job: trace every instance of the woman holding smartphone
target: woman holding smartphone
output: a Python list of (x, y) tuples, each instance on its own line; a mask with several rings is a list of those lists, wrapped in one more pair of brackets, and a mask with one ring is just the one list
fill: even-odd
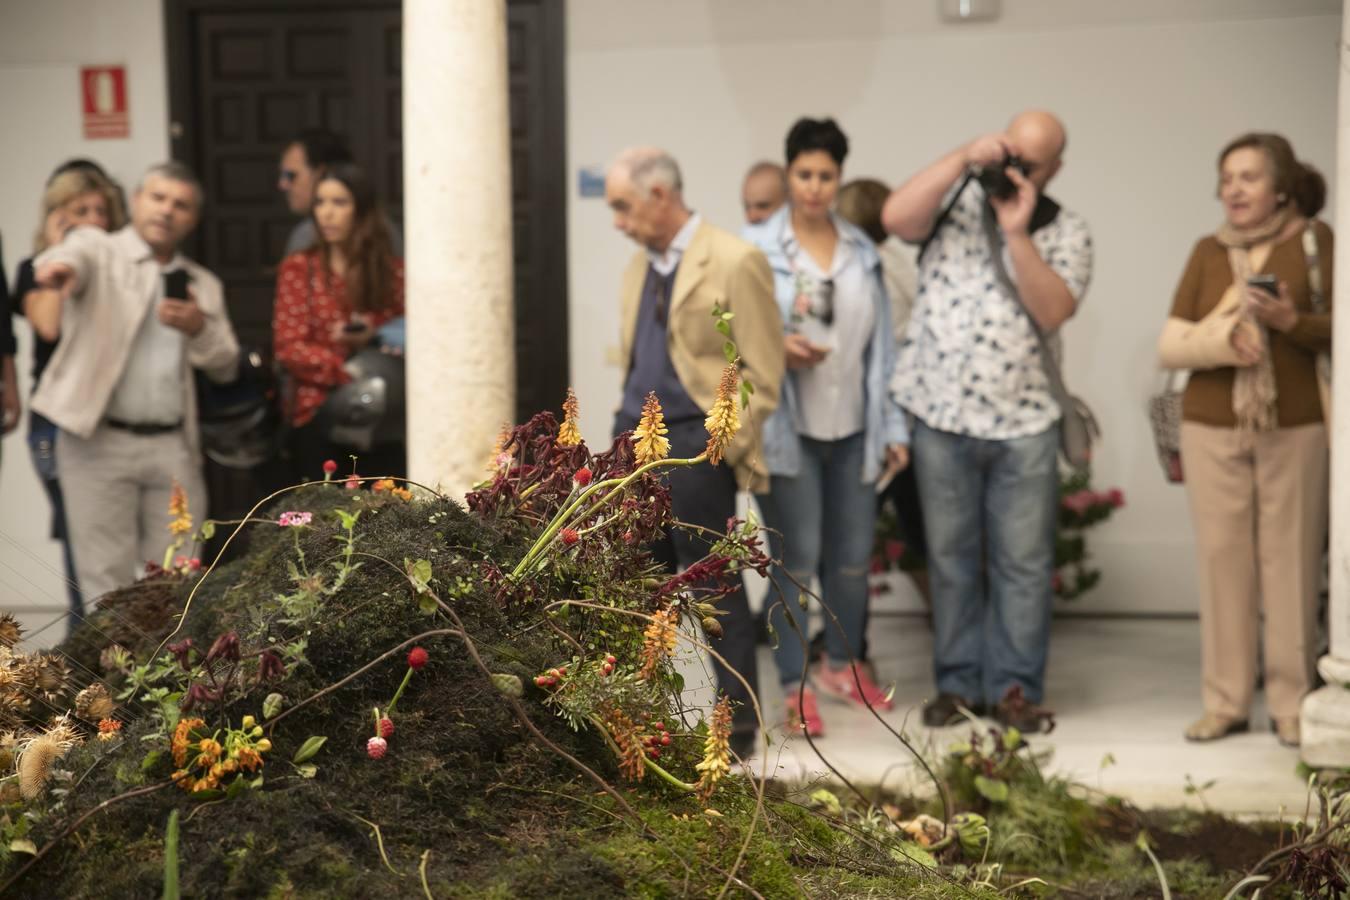
[(274, 354), (291, 379), (286, 412), (293, 430), (290, 445), (297, 479), (320, 479), (324, 460), (333, 459), (346, 469), (349, 456), (358, 456), (357, 469), (365, 475), (403, 475), (402, 442), (379, 444), (366, 452), (331, 441), (319, 411), (332, 391), (352, 379), (345, 366), (350, 357), (375, 342), (380, 327), (404, 314), (404, 261), (393, 254), (389, 224), (375, 200), (373, 186), (363, 171), (351, 164), (338, 164), (322, 173), (316, 185), (312, 215), (316, 229), (316, 243), (308, 249), (288, 256), (279, 269), (273, 321)]
[[(786, 699), (790, 726), (814, 736), (824, 733), (815, 691), (850, 703), (890, 710), (892, 702), (860, 664), (868, 593), (867, 580), (874, 529), (877, 483), (908, 465), (905, 415), (887, 391), (895, 358), (893, 326), (878, 253), (868, 235), (833, 212), (849, 141), (834, 121), (804, 118), (795, 123), (785, 140), (789, 203), (764, 222), (748, 227), (743, 235), (765, 254), (774, 273), (775, 291), (786, 327), (784, 342), (788, 369), (779, 405), (764, 427), (764, 457), (771, 474), (771, 490), (758, 498), (771, 538), (773, 555), (783, 563), (775, 569), (769, 620), (777, 636), (776, 660)], [(799, 604), (801, 590), (820, 572), (825, 616), (826, 657), (804, 686), (806, 617)]]
[(1183, 398), (1181, 456), (1200, 557), (1203, 716), (1185, 730), (1189, 741), (1208, 741), (1246, 730), (1257, 676), (1258, 642), (1263, 644), (1266, 703), (1278, 741), (1290, 747), (1299, 744), (1299, 705), (1312, 683), (1320, 567), (1328, 516), (1328, 438), (1320, 390), (1317, 357), (1331, 348), (1332, 229), (1314, 218), (1324, 205), (1326, 189), (1321, 174), (1297, 160), (1287, 139), (1272, 133), (1250, 133), (1231, 141), (1219, 155), (1218, 195), (1225, 214), (1219, 230), (1197, 242), (1181, 280), (1159, 348), (1164, 367), (1193, 370)]

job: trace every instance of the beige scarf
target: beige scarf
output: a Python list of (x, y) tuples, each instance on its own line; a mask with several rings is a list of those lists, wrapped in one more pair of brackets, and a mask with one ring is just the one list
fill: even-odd
[(1303, 218), (1294, 216), (1290, 207), (1286, 206), (1261, 225), (1246, 229), (1238, 229), (1227, 223), (1221, 226), (1215, 235), (1219, 243), (1227, 248), (1234, 281), (1228, 291), (1235, 292), (1241, 321), (1251, 324), (1260, 335), (1263, 347), (1262, 359), (1255, 365), (1238, 367), (1234, 383), (1232, 401), (1238, 428), (1247, 431), (1271, 431), (1277, 427), (1276, 403), (1278, 395), (1271, 356), (1268, 330), (1253, 316), (1248, 298), (1247, 279), (1263, 266), (1275, 242), (1284, 237), (1298, 232), (1303, 226)]

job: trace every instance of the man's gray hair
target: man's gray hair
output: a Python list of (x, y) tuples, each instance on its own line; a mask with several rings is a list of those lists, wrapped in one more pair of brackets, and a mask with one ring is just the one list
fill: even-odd
[(666, 187), (676, 194), (681, 194), (683, 185), (679, 167), (674, 158), (664, 150), (652, 147), (633, 147), (625, 150), (618, 155), (610, 167), (610, 171), (621, 170), (626, 172), (636, 188), (648, 193), (653, 185), (660, 184)]
[(173, 160), (150, 166), (141, 177), (136, 186), (136, 192), (142, 190), (147, 180), (152, 177), (158, 177), (190, 185), (193, 189), (196, 197), (198, 211), (202, 208), (204, 201), (204, 189), (196, 174), (187, 164)]

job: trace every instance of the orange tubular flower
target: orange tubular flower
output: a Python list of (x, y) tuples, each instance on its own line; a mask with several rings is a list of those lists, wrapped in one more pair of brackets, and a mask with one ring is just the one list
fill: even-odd
[(705, 427), (709, 435), (706, 451), (710, 463), (716, 465), (720, 462), (727, 448), (740, 428), (740, 419), (736, 396), (739, 376), (739, 371), (735, 363), (729, 363), (724, 369), (718, 388), (715, 401), (705, 421)]
[(654, 675), (658, 666), (673, 653), (678, 643), (677, 614), (674, 609), (669, 607), (654, 613), (644, 632), (644, 643), (642, 651), (643, 664), (639, 676), (642, 680), (648, 680)]
[(724, 696), (718, 702), (714, 710), (705, 741), (703, 759), (694, 767), (700, 772), (699, 789), (705, 803), (719, 780), (730, 773), (730, 755), (729, 740), (731, 732), (732, 717), (729, 699)]
[(573, 389), (569, 387), (563, 404), (564, 420), (559, 429), (557, 441), (559, 446), (568, 447), (575, 446), (581, 443), (581, 435), (578, 427), (579, 405)]
[(173, 481), (168, 513), (172, 518), (168, 528), (171, 534), (178, 536), (191, 532), (193, 522), (186, 492), (180, 483), (175, 480)]
[(661, 407), (655, 392), (650, 392), (645, 399), (641, 419), (633, 434), (636, 461), (641, 465), (665, 459), (669, 453), (669, 441), (665, 436), (668, 432)]

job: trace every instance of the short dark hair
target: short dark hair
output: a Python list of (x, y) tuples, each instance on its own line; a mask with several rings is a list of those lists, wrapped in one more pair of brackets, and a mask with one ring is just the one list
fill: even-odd
[(805, 152), (821, 150), (829, 154), (836, 164), (841, 166), (848, 153), (849, 146), (847, 137), (832, 118), (821, 119), (801, 118), (791, 128), (785, 141), (786, 163), (790, 166), (796, 157)]
[(307, 164), (312, 168), (322, 168), (343, 163), (352, 163), (354, 159), (346, 138), (326, 129), (312, 128), (302, 130), (287, 146), (300, 145), (304, 151)]

